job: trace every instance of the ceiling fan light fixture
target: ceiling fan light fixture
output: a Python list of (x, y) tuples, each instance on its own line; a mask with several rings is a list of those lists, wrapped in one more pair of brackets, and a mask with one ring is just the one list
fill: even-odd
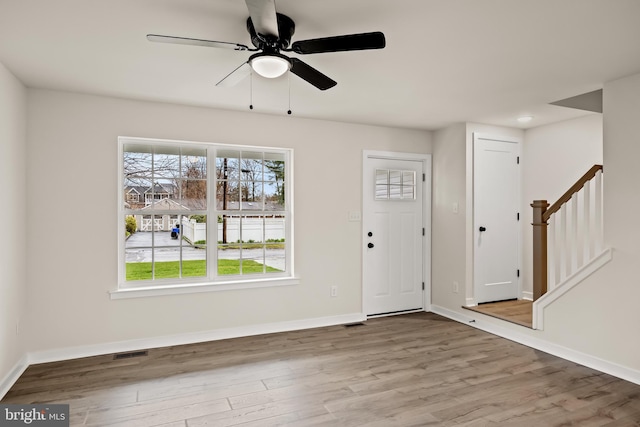
[(254, 71), (265, 78), (276, 78), (281, 76), (291, 69), (291, 65), (290, 61), (286, 57), (272, 54), (259, 54), (250, 58), (249, 62)]

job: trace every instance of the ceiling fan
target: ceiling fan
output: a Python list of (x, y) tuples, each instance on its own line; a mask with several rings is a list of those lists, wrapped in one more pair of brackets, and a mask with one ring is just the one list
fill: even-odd
[(217, 83), (216, 86), (233, 86), (250, 74), (252, 70), (264, 77), (271, 78), (279, 77), (289, 71), (321, 90), (329, 89), (338, 83), (298, 58), (286, 56), (280, 52), (291, 52), (302, 55), (319, 53), (376, 49), (385, 48), (385, 35), (381, 32), (361, 33), (296, 41), (289, 47), (295, 28), (295, 22), (287, 16), (276, 12), (275, 0), (245, 0), (250, 16), (247, 20), (247, 27), (254, 49), (242, 44), (153, 34), (147, 34), (148, 41), (202, 46), (256, 52), (244, 63), (238, 67)]

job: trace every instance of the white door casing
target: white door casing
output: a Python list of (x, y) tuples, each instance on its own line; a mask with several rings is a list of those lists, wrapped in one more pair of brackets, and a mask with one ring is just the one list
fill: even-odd
[(473, 208), (474, 216), (473, 224), (474, 254), (474, 303), (479, 303), (514, 299), (520, 297), (519, 280), (519, 248), (520, 236), (519, 213), (520, 193), (519, 142), (484, 135), (474, 134)]
[(431, 156), (401, 153), (364, 152), (363, 163), (363, 312), (371, 316), (425, 309), (429, 303), (428, 278), (430, 263), (425, 254), (429, 254), (430, 231), (425, 224), (430, 224), (430, 203), (425, 203), (425, 192), (430, 198)]

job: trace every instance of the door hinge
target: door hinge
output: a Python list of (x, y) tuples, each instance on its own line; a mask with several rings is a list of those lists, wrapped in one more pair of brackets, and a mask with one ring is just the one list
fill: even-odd
[(422, 282), (422, 290), (425, 290), (425, 282)]
[(517, 273), (517, 277), (520, 277), (520, 271), (518, 268)]
[(423, 226), (422, 231), (422, 236), (425, 236), (425, 229)]
[(517, 156), (517, 164), (520, 164), (520, 158), (521, 157)]
[(521, 220), (520, 219), (520, 215), (521, 214), (517, 213), (517, 221)]
[(422, 175), (422, 181), (425, 182), (426, 180), (426, 175), (424, 172)]

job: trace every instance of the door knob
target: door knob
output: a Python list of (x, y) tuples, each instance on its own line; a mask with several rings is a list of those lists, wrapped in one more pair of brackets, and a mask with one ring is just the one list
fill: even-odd
[(368, 243), (368, 248), (373, 248), (374, 246), (374, 244), (372, 243)]
[(480, 226), (479, 229), (480, 232), (482, 232), (486, 231), (486, 228), (484, 226)]

